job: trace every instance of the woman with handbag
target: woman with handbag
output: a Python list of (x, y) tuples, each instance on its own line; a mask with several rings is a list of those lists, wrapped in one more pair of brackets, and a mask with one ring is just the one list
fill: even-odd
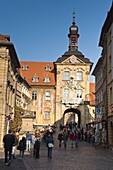
[(20, 141), (17, 149), (21, 151), (20, 152), (19, 159), (23, 159), (24, 157), (24, 152), (26, 148), (26, 141), (25, 137), (22, 137), (22, 139)]
[(54, 142), (53, 138), (51, 134), (48, 134), (48, 136), (46, 140), (46, 146), (48, 149), (48, 158), (52, 159), (52, 150), (54, 146)]

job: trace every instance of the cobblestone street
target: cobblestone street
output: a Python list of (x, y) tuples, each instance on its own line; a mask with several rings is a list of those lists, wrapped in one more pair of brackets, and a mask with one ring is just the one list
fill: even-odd
[(38, 159), (34, 158), (31, 153), (25, 152), (25, 156), (24, 160), (19, 160), (17, 154), (17, 159), (13, 160), (10, 166), (11, 167), (8, 167), (4, 166), (4, 164), (3, 153), (0, 154), (1, 159), (0, 160), (0, 170), (7, 170), (5, 169), (12, 170), (38, 170), (36, 169), (45, 170), (113, 170), (113, 151), (111, 151), (107, 149), (96, 149), (91, 146), (91, 144), (83, 142), (80, 142), (80, 146), (78, 149), (70, 147), (69, 142), (66, 149), (62, 147), (63, 148), (58, 148), (58, 144), (56, 141), (55, 146), (55, 147), (53, 150), (53, 157), (52, 159), (48, 159), (47, 156), (47, 149), (44, 144), (41, 145), (40, 156), (40, 158)]

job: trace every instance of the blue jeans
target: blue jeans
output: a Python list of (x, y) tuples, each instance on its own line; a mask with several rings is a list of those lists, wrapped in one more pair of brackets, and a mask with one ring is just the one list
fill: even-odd
[(48, 147), (48, 158), (52, 158), (52, 148)]
[(22, 158), (24, 157), (24, 151), (22, 150), (20, 150), (20, 153), (19, 157)]

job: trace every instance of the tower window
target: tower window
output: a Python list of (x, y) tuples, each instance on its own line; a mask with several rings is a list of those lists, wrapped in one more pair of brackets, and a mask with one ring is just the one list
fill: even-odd
[(74, 45), (76, 44), (76, 39), (73, 37), (71, 41), (71, 44)]
[(82, 80), (83, 79), (83, 75), (82, 71), (78, 71), (77, 74), (77, 80)]
[(65, 71), (64, 74), (64, 80), (69, 80), (70, 78), (70, 72), (69, 71)]
[(36, 91), (32, 91), (32, 100), (37, 100), (37, 92)]
[(68, 98), (69, 96), (69, 89), (68, 88), (64, 88), (64, 92), (63, 96), (64, 98)]

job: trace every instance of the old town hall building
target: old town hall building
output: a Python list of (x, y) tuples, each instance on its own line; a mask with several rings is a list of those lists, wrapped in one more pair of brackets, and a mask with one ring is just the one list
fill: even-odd
[(24, 126), (24, 132), (28, 130), (33, 132), (33, 127), (40, 126), (53, 125), (54, 123), (59, 124), (66, 124), (66, 122), (76, 122), (78, 125), (78, 127), (83, 126), (85, 127), (87, 123), (94, 121), (95, 116), (95, 112), (94, 93), (95, 92), (94, 83), (90, 83), (90, 74), (93, 63), (81, 53), (78, 49), (78, 39), (79, 37), (78, 28), (75, 22), (75, 13), (73, 13), (73, 21), (70, 27), (68, 36), (69, 40), (69, 46), (67, 51), (54, 62), (39, 62), (19, 61), (14, 45), (10, 41), (10, 36), (0, 34), (0, 126), (1, 124), (0, 133), (0, 148), (3, 144), (2, 140), (5, 133), (7, 133), (10, 127), (10, 123), (15, 121), (16, 112), (16, 108), (22, 108), (22, 121), (22, 128), (19, 124), (19, 129), (23, 130)]
[(60, 57), (54, 62), (33, 62), (21, 61), (20, 63), (21, 67), (20, 71), (21, 75), (30, 85), (32, 89), (31, 91), (32, 95), (32, 105), (31, 109), (35, 116), (34, 125), (45, 125), (57, 123), (61, 123), (64, 124), (71, 121), (77, 123), (79, 127), (82, 126), (86, 126), (86, 122), (87, 123), (94, 120), (94, 83), (90, 83), (90, 73), (93, 63), (81, 53), (78, 49), (78, 37), (79, 39), (78, 28), (75, 22), (75, 13), (73, 13), (73, 20), (72, 24), (69, 29), (69, 35), (68, 33), (69, 41), (69, 46), (67, 51)]

